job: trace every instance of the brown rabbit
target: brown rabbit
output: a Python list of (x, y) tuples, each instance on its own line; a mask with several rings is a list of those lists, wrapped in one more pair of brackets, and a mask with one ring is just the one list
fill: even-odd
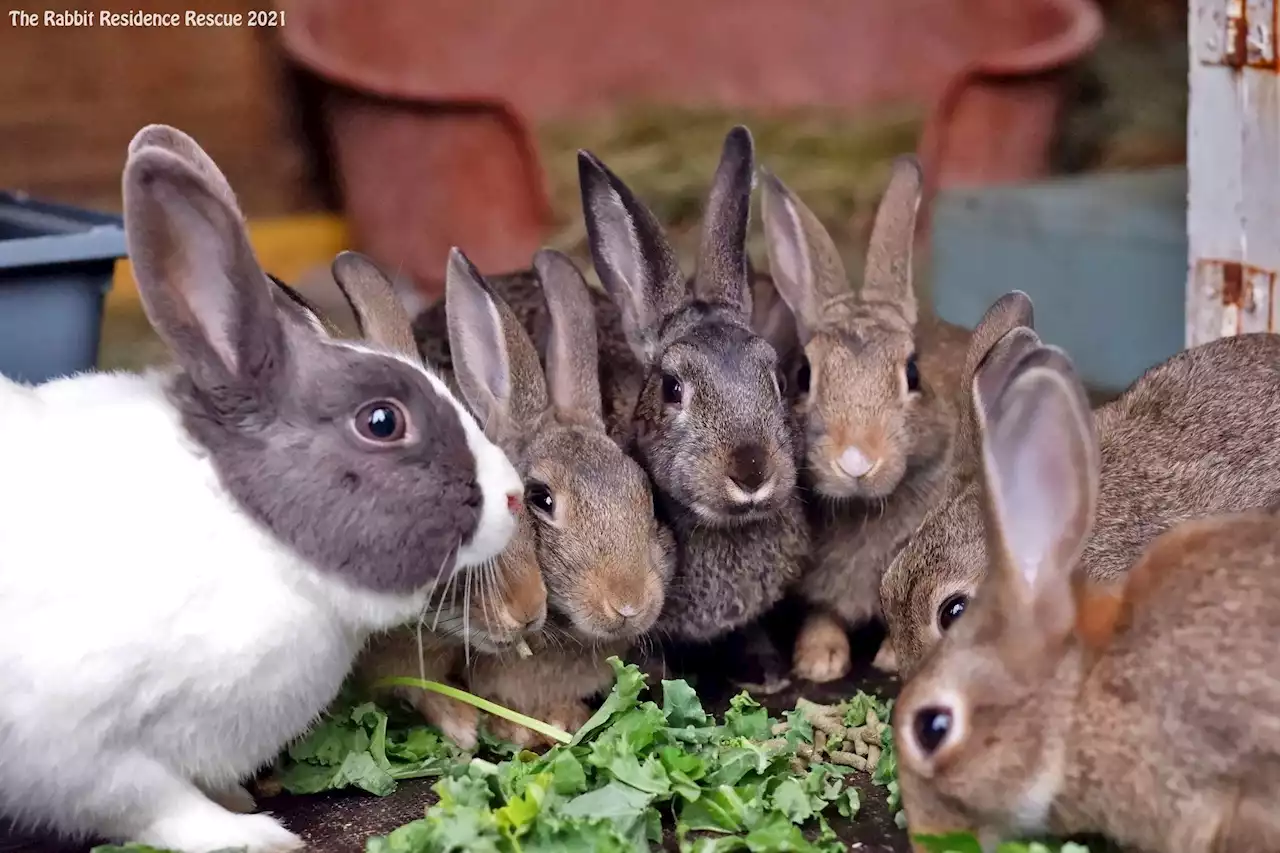
[(844, 676), (851, 656), (846, 630), (880, 617), (879, 591), (882, 574), (929, 509), (940, 497), (950, 468), (956, 420), (954, 403), (970, 331), (918, 313), (911, 268), (916, 216), (921, 194), (921, 172), (913, 156), (895, 160), (889, 184), (875, 218), (862, 288), (851, 289), (835, 244), (815, 215), (776, 176), (763, 172), (762, 211), (774, 286), (794, 314), (802, 348), (791, 389), (807, 455), (806, 479), (813, 496), (810, 507), (815, 533), (813, 565), (796, 587), (801, 598), (813, 607), (799, 634), (794, 655), (795, 674), (819, 683)]
[[(735, 127), (727, 135), (705, 213), (696, 275), (689, 281), (681, 274), (673, 248), (654, 216), (605, 165), (586, 151), (578, 153), (583, 205), (594, 264), (609, 296), (594, 294), (604, 416), (610, 435), (632, 451), (653, 479), (659, 514), (671, 523), (681, 554), (658, 628), (669, 637), (699, 642), (721, 637), (749, 623), (776, 603), (801, 571), (808, 552), (808, 531), (795, 487), (795, 461), (790, 417), (777, 383), (777, 353), (751, 326), (753, 309), (746, 246), (755, 148), (747, 128)], [(541, 348), (548, 328), (529, 274), (519, 273), (493, 280), (494, 290), (507, 301)], [(417, 318), (415, 333), (428, 360), (457, 357), (442, 353), (440, 311), (435, 307)]]
[[(1280, 382), (1280, 335), (1258, 334), (1221, 339), (1180, 353), (1149, 370), (1116, 400), (1099, 408), (1095, 415), (1102, 456), (1102, 477), (1098, 518), (1080, 561), (1087, 576), (1100, 582), (1116, 579), (1131, 565), (1151, 540), (1178, 521), (1265, 506), (1280, 500)], [(981, 525), (980, 487), (971, 464), (965, 467), (884, 575), (881, 594), (889, 635), (901, 674), (909, 675), (962, 613), (986, 571), (988, 558)], [(998, 386), (1025, 350), (1039, 347), (1035, 333), (1025, 326), (1008, 333), (985, 358), (975, 380), (981, 385)], [(974, 459), (977, 442), (971, 435), (965, 458)]]
[[(990, 569), (965, 615), (905, 687), (893, 711), (903, 803), (912, 835), (975, 831), (990, 850), (1004, 834), (1099, 834), (1152, 853), (1280, 851), (1280, 726), (1280, 657), (1275, 654), (1275, 631), (1280, 622), (1280, 527), (1274, 514), (1254, 512), (1182, 521), (1155, 539), (1126, 578), (1100, 585), (1081, 563), (1092, 529), (1106, 518), (1108, 446), (1099, 444), (1085, 393), (1064, 353), (1053, 348), (1032, 348), (991, 389), (975, 384), (982, 418), (982, 518)], [(1140, 496), (1158, 478), (1189, 462), (1179, 455), (1118, 486)], [(1239, 339), (1230, 348), (1244, 384), (1254, 381), (1237, 357), (1262, 341)], [(1232, 464), (1218, 449), (1202, 467), (1223, 476)], [(1230, 420), (1212, 428), (1217, 406), (1198, 410), (1205, 430), (1231, 428)], [(1175, 406), (1162, 428), (1182, 431), (1186, 423)], [(1182, 377), (1206, 366), (1183, 363)]]
[[(502, 299), (492, 292), (483, 277), (456, 250), (448, 268), (446, 297), (451, 355), (461, 392), (498, 445), (507, 451), (526, 482), (526, 513), (532, 522), (536, 555), (549, 592), (550, 614), (546, 628), (530, 641), (536, 654), (523, 660), (508, 654), (476, 658), (466, 678), (473, 692), (573, 731), (591, 715), (583, 701), (609, 686), (613, 673), (606, 661), (611, 654), (624, 655), (658, 620), (674, 563), (672, 535), (655, 520), (652, 493), (643, 471), (605, 432), (598, 381), (596, 333), (589, 289), (571, 260), (557, 252), (545, 250), (534, 255), (534, 271), (549, 317), (545, 373), (531, 338)], [(531, 731), (496, 723), (497, 733), (526, 746), (536, 739)], [(505, 393), (512, 401), (505, 412), (493, 410)]]

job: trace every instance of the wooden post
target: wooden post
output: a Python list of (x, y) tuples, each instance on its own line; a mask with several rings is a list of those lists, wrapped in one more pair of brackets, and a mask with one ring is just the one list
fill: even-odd
[(1274, 0), (1191, 0), (1189, 21), (1190, 93), (1188, 124), (1188, 221), (1189, 255), (1185, 341), (1189, 347), (1223, 336), (1256, 331), (1280, 331), (1280, 306), (1276, 292), (1276, 271), (1280, 269), (1280, 83), (1278, 79)]

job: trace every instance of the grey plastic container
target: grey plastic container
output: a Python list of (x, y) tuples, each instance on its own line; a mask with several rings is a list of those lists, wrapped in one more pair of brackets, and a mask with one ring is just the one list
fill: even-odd
[(1119, 393), (1147, 369), (1183, 349), (1188, 246), (1186, 233), (1187, 181), (1185, 169), (1177, 167), (1122, 173), (1075, 176), (1020, 185), (951, 190), (938, 194), (934, 209), (931, 252), (932, 292), (936, 313), (948, 320), (972, 327), (995, 299), (1015, 288), (1025, 291), (1034, 302), (1037, 331), (1044, 340), (1067, 350), (1089, 389), (1104, 395)]
[(127, 254), (121, 217), (32, 200), (21, 194), (0, 192), (0, 374), (15, 380), (32, 384), (90, 369), (96, 365), (101, 332), (104, 300), (111, 286), (115, 262)]

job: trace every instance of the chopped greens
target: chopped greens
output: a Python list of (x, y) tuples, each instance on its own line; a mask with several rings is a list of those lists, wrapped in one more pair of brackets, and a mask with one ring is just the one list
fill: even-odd
[[(662, 681), (662, 707), (643, 698), (647, 682), (638, 668), (611, 657), (616, 683), (598, 711), (571, 739), (540, 755), (498, 741), (482, 731), (478, 756), (461, 751), (404, 708), (383, 709), (347, 691), (309, 735), (291, 746), (278, 764), (273, 780), (283, 790), (300, 794), (355, 787), (383, 797), (392, 792), (398, 779), (439, 776), (432, 788), (439, 799), (422, 818), (367, 841), (365, 853), (646, 853), (662, 846), (665, 828), (671, 828), (680, 853), (837, 853), (846, 849), (827, 822), (832, 814), (855, 820), (863, 802), (850, 774), (868, 774), (875, 785), (884, 787), (898, 826), (904, 826), (896, 778), (898, 764), (888, 721), (892, 705), (862, 692), (835, 706), (802, 701), (779, 722), (746, 693), (735, 696), (720, 722), (705, 711), (695, 691), (684, 681)], [(971, 835), (955, 834), (916, 837), (930, 853), (980, 853), (982, 847)], [(997, 853), (1090, 853), (1084, 845), (1005, 842)], [(168, 853), (133, 844), (96, 847), (92, 853)]]
[(294, 794), (307, 794), (353, 786), (383, 797), (392, 793), (398, 780), (440, 775), (468, 756), (438, 733), (422, 724), (421, 719), (395, 710), (389, 713), (371, 702), (359, 702), (349, 699), (339, 701), (306, 737), (289, 747), (276, 769), (273, 780), (284, 790)]
[[(646, 683), (639, 669), (614, 660), (616, 684), (596, 714), (579, 730), (570, 744), (556, 746), (541, 756), (522, 751), (496, 764), (478, 758), (449, 770), (433, 787), (440, 799), (421, 819), (366, 843), (368, 853), (449, 853), (466, 850), (518, 853), (549, 851), (650, 851), (662, 842), (664, 822), (672, 828), (683, 853), (835, 853), (844, 849), (827, 822), (827, 814), (855, 817), (862, 803), (848, 776), (858, 769), (831, 762), (816, 746), (822, 743), (820, 730), (807, 722), (815, 706), (801, 707), (781, 723), (745, 693), (736, 697), (720, 722), (705, 712), (694, 690), (682, 681), (663, 681), (661, 707), (643, 698)], [(875, 713), (888, 714), (885, 705), (861, 695), (856, 699)], [(879, 768), (864, 762), (864, 773)]]

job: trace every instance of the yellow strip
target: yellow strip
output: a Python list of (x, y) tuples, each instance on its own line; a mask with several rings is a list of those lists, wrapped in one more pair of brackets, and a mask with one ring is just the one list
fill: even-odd
[[(317, 265), (330, 263), (337, 253), (349, 247), (348, 229), (342, 217), (326, 214), (309, 214), (281, 218), (254, 220), (247, 223), (251, 242), (263, 269), (288, 282), (295, 282), (307, 270)], [(129, 261), (120, 261), (116, 264), (112, 290), (108, 299), (108, 305), (134, 303), (138, 300), (136, 284)]]

